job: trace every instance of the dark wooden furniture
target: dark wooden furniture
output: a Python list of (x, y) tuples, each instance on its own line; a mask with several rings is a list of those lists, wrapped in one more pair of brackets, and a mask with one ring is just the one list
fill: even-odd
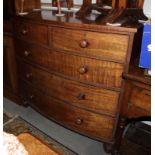
[(18, 83), (17, 78), (16, 61), (14, 47), (13, 31), (12, 22), (12, 17), (15, 11), (14, 2), (13, 0), (5, 0), (3, 4), (3, 95), (8, 98), (15, 102), (20, 104), (20, 100), (18, 96)]
[[(151, 81), (150, 77), (148, 77), (144, 76), (144, 73), (145, 72), (142, 72), (143, 76), (142, 74), (141, 76), (139, 72), (137, 76), (136, 73), (132, 73), (132, 72), (128, 74), (124, 74), (124, 78), (126, 79), (126, 84), (125, 88), (126, 90), (124, 94), (124, 101), (129, 104), (125, 104), (123, 108), (123, 110), (124, 116), (125, 114), (128, 118), (132, 118), (134, 117), (136, 118), (146, 116), (146, 117), (151, 115)], [(142, 71), (144, 70), (142, 69), (140, 70)]]
[[(143, 9), (143, 6), (144, 0), (97, 0), (95, 4), (94, 2), (92, 5), (92, 0), (83, 0), (83, 3), (80, 9), (76, 14), (76, 17), (80, 18), (84, 18), (89, 14), (93, 11), (91, 10), (96, 10), (103, 13), (103, 14), (107, 16), (107, 12), (112, 10), (111, 9), (111, 7), (114, 11), (116, 15), (120, 14), (120, 10), (121, 11), (127, 8), (129, 9), (134, 8), (134, 12), (136, 7), (138, 11), (142, 12), (141, 14), (143, 14), (142, 7)], [(136, 14), (132, 15), (131, 10), (130, 12), (129, 10), (128, 15), (132, 16), (136, 16)], [(115, 17), (112, 17), (111, 13), (110, 12), (110, 17), (108, 18), (113, 18)], [(109, 8), (110, 6), (110, 10)], [(133, 13), (133, 10), (132, 11)]]
[(14, 45), (12, 31), (12, 23), (10, 21), (6, 20), (5, 20), (3, 24), (4, 28), (3, 43), (3, 76), (3, 92), (4, 96), (12, 100), (17, 103), (20, 103), (18, 96), (18, 85), (17, 78), (16, 63), (15, 56)]
[[(145, 121), (151, 121), (151, 77), (147, 76), (144, 75), (145, 70), (141, 68), (138, 67), (138, 61), (137, 61), (139, 57), (139, 47), (138, 43), (134, 49), (133, 47), (133, 52), (135, 49), (135, 53), (133, 54), (131, 59), (129, 68), (128, 73), (123, 73), (123, 77), (125, 81), (124, 93), (123, 94), (122, 105), (120, 110), (120, 114), (121, 118), (119, 119), (121, 123), (120, 128), (117, 128), (117, 132), (116, 130), (117, 135), (117, 139), (118, 139), (117, 143), (115, 147), (119, 147), (119, 146), (121, 142), (122, 134), (124, 130), (125, 126), (131, 123), (147, 120)], [(146, 153), (144, 152), (143, 152), (144, 154)]]
[[(141, 34), (142, 26), (138, 24), (131, 25), (129, 24), (123, 27), (111, 27), (95, 22), (90, 24), (87, 20), (75, 18), (75, 14), (66, 12), (64, 17), (55, 17), (55, 12), (44, 10), (40, 12), (31, 12), (25, 16), (15, 16), (13, 21), (14, 29), (14, 39), (18, 73), (19, 90), (21, 99), (23, 105), (30, 105), (49, 118), (70, 129), (87, 136), (101, 141), (112, 146), (113, 150), (118, 149), (121, 137), (125, 124), (126, 118), (132, 118), (146, 115), (146, 113), (141, 111), (136, 110), (136, 115), (132, 112), (137, 104), (142, 107), (147, 105), (148, 109), (142, 108), (147, 111), (147, 116), (150, 115), (150, 107), (149, 109), (150, 100), (146, 92), (149, 94), (150, 89), (142, 90), (147, 88), (142, 86), (148, 83), (143, 83), (143, 80), (134, 82), (134, 76), (132, 76), (133, 82), (130, 81), (130, 71), (131, 59), (134, 55), (139, 44), (141, 40), (138, 34)], [(137, 102), (136, 100), (140, 99), (145, 93), (147, 99), (142, 103)], [(137, 82), (142, 82), (143, 84), (136, 85)], [(109, 151), (107, 145), (105, 150)], [(129, 115), (131, 113), (134, 115)]]

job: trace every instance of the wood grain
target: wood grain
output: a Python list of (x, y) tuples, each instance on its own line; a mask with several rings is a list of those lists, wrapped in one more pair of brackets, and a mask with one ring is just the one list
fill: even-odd
[[(47, 49), (37, 46), (30, 44), (26, 44), (26, 42), (20, 42), (21, 43), (20, 44), (16, 50), (17, 54), (18, 55), (25, 59), (29, 61), (45, 67), (51, 70), (52, 71), (63, 74), (69, 77), (73, 77), (74, 79), (79, 80), (85, 82), (89, 82), (94, 84), (98, 84), (111, 88), (120, 88), (122, 79), (123, 65), (121, 64), (106, 61), (102, 61), (93, 59), (76, 56), (59, 52), (51, 51)], [(30, 51), (30, 55), (29, 56), (25, 56), (24, 51)], [(15, 44), (19, 44), (19, 42), (15, 42), (17, 43)]]
[(17, 73), (16, 68), (15, 51), (14, 50), (13, 37), (10, 35), (4, 35), (4, 40), (3, 45), (4, 43), (3, 60), (4, 58), (3, 66), (4, 76), (3, 74), (4, 82), (3, 80), (4, 84), (5, 87), (9, 87), (9, 88), (12, 92), (12, 93), (16, 94), (18, 91), (18, 90)]
[[(102, 59), (106, 59), (120, 62), (124, 63), (126, 59), (126, 57), (128, 46), (129, 37), (126, 35), (115, 34), (105, 33), (101, 33), (82, 31), (74, 30), (59, 28), (54, 28), (52, 31), (51, 37), (53, 37), (52, 43), (53, 47), (58, 49), (65, 50), (71, 53), (74, 51), (80, 54), (85, 55), (96, 57), (98, 57)], [(86, 47), (81, 48), (81, 43), (82, 41), (86, 41), (88, 45), (86, 45)], [(63, 37), (61, 37), (62, 35), (63, 33)]]
[[(21, 88), (22, 93), (25, 94), (25, 95), (29, 102), (34, 107), (47, 116), (51, 119), (52, 119), (60, 123), (69, 128), (79, 132), (85, 135), (87, 135), (91, 137), (95, 137), (97, 139), (101, 140), (110, 141), (112, 140), (112, 136), (115, 119), (101, 115), (89, 112), (84, 110), (80, 108), (77, 108), (66, 103), (57, 100), (49, 96), (48, 96), (29, 85), (27, 83), (21, 82), (22, 85)], [(33, 94), (33, 98), (31, 97)]]
[(135, 118), (151, 116), (151, 93), (150, 86), (137, 81), (135, 82), (134, 80), (132, 81), (127, 80), (125, 86), (125, 91), (123, 99), (123, 115), (125, 115), (129, 118)]
[(23, 22), (17, 21), (14, 24), (14, 32), (15, 36), (19, 37), (20, 38), (25, 40), (29, 40), (33, 42), (41, 44), (48, 45), (49, 41), (48, 40), (48, 31), (47, 26), (45, 26), (37, 24), (38, 25), (30, 23), (26, 22), (27, 23)]
[(147, 90), (136, 87), (134, 87), (134, 89), (132, 91), (131, 97), (129, 102), (138, 108), (145, 109), (143, 110), (150, 111), (151, 109), (151, 104), (147, 104), (150, 103), (151, 103), (151, 92)]
[[(119, 92), (112, 91), (104, 89), (102, 89), (79, 83), (78, 82), (62, 78), (62, 77), (51, 74), (38, 68), (22, 62), (18, 60), (18, 64), (19, 74), (20, 78), (31, 83), (34, 87), (46, 92), (48, 94), (52, 96), (75, 105), (95, 112), (115, 116), (117, 112), (118, 100), (119, 96)], [(27, 77), (28, 73), (33, 75), (31, 77)]]

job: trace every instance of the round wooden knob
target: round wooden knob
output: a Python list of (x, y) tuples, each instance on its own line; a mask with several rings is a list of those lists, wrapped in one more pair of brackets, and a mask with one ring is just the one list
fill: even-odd
[(80, 40), (80, 46), (81, 48), (85, 48), (88, 47), (88, 42), (86, 40), (82, 40), (81, 42)]
[(79, 72), (80, 74), (84, 74), (87, 73), (88, 70), (87, 67), (84, 66), (79, 68)]
[(24, 54), (26, 57), (30, 55), (30, 51), (24, 51)]
[(33, 93), (32, 95), (29, 96), (30, 99), (33, 99), (34, 97)]
[(84, 93), (79, 93), (77, 97), (79, 100), (84, 100), (86, 96)]
[(28, 78), (32, 77), (32, 73), (28, 73), (26, 74), (26, 78), (30, 79)]
[(24, 35), (28, 34), (28, 30), (24, 29), (22, 31), (23, 36)]
[(83, 119), (79, 118), (76, 119), (76, 124), (81, 125), (83, 123)]

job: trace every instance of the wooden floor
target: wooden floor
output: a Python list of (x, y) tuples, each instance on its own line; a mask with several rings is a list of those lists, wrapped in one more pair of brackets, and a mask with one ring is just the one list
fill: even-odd
[(122, 142), (121, 149), (121, 155), (151, 155), (151, 128), (150, 126), (140, 122), (139, 122), (135, 124), (131, 124), (128, 129), (126, 133)]

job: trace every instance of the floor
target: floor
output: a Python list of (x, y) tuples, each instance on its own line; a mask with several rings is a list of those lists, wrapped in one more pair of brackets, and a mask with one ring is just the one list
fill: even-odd
[(4, 109), (2, 110), (8, 112), (8, 113), (13, 116), (15, 115), (19, 115), (27, 121), (29, 122), (44, 132), (48, 135), (72, 150), (80, 155), (110, 155), (104, 152), (102, 143), (91, 139), (87, 137), (81, 135), (71, 131), (47, 119), (37, 112), (30, 107), (25, 108), (16, 104), (13, 102), (5, 98), (3, 100)]

